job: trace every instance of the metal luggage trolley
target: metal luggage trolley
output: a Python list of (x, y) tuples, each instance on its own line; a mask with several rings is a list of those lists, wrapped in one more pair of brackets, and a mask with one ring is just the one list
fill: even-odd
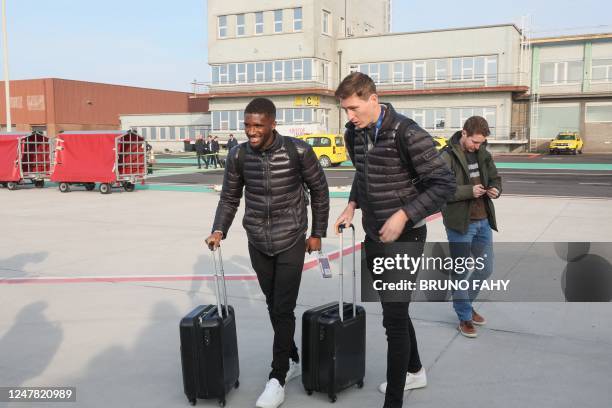
[(110, 194), (113, 188), (123, 187), (126, 191), (131, 192), (135, 190), (135, 184), (139, 182), (143, 184), (146, 177), (146, 150), (144, 138), (132, 130), (122, 131), (77, 131), (60, 133), (57, 138), (54, 170), (51, 177), (52, 181), (59, 183), (59, 191), (64, 192), (69, 192), (72, 185), (83, 185), (87, 191), (95, 190), (96, 183), (99, 183), (99, 191), (103, 194)]
[(51, 143), (48, 137), (39, 132), (12, 132), (0, 133), (0, 183), (10, 190), (14, 190), (26, 180), (30, 181), (36, 188), (40, 188), (44, 187), (45, 179), (49, 179), (51, 172)]

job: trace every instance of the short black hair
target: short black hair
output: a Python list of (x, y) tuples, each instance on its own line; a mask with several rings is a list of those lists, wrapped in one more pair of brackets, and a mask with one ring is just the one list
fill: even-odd
[(276, 115), (276, 108), (274, 104), (270, 99), (264, 98), (255, 98), (249, 103), (245, 109), (245, 114), (265, 114), (270, 118), (275, 119)]

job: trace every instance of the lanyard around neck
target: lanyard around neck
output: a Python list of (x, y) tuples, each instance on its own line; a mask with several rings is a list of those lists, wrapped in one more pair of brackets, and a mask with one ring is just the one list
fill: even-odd
[(385, 111), (386, 107), (384, 105), (380, 105), (381, 107), (381, 111), (378, 119), (376, 123), (375, 128), (374, 144), (376, 144), (378, 134), (382, 126), (383, 118), (384, 120)]

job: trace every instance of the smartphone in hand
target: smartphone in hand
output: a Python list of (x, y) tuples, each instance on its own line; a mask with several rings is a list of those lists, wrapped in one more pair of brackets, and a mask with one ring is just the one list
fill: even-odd
[(321, 272), (323, 278), (331, 278), (332, 274), (330, 262), (328, 257), (320, 251), (318, 253), (318, 260)]

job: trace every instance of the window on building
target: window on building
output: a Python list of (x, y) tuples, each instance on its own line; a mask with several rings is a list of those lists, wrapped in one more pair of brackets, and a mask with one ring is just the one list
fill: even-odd
[(424, 82), (426, 78), (426, 73), (425, 69), (426, 65), (424, 61), (415, 61), (414, 64), (414, 68), (415, 88), (418, 89), (422, 89), (424, 86)]
[(284, 124), (285, 120), (284, 121), (285, 115), (285, 109), (277, 109), (276, 116), (276, 122), (280, 124)]
[(222, 16), (218, 16), (218, 34), (219, 38), (226, 38), (227, 36), (227, 29), (228, 31), (227, 24), (227, 17), (228, 16), (224, 15)]
[(243, 36), (246, 34), (245, 27), (245, 14), (237, 14), (236, 17), (236, 36)]
[(446, 59), (438, 59), (433, 61), (435, 61), (435, 67), (434, 78), (432, 78), (436, 81), (443, 81), (447, 80), (448, 60)]
[(443, 129), (445, 128), (446, 120), (446, 109), (435, 109), (434, 112), (434, 128), (437, 129)]
[(283, 30), (283, 11), (284, 10), (280, 9), (278, 10), (274, 10), (274, 32), (277, 33), (281, 33)]
[(237, 64), (237, 82), (240, 83), (245, 83), (246, 81), (246, 64), (242, 63), (243, 64)]
[(290, 81), (294, 80), (293, 73), (293, 65), (292, 60), (288, 60), (284, 62), (284, 75), (285, 81)]
[(228, 82), (228, 66), (226, 65), (221, 65), (219, 68), (219, 83), (222, 84), (227, 84)]
[(293, 30), (296, 31), (301, 31), (302, 29), (302, 9), (303, 8), (299, 7), (293, 9)]
[(236, 77), (236, 64), (229, 64), (228, 67), (228, 82), (231, 84), (235, 84), (237, 80)]
[(277, 81), (283, 81), (283, 62), (281, 61), (275, 61), (274, 64), (274, 80)]
[(255, 33), (256, 35), (261, 34), (263, 34), (264, 30), (264, 17), (263, 12), (256, 12), (255, 15)]
[(184, 127), (180, 127), (179, 130), (179, 138), (180, 140), (184, 140), (186, 136), (186, 128)]
[(148, 132), (148, 129), (144, 127), (143, 127), (141, 128), (140, 129), (140, 134), (145, 140), (149, 138), (147, 136)]
[(326, 35), (331, 35), (331, 15), (330, 11), (322, 10), (322, 33)]
[(264, 78), (265, 82), (273, 82), (273, 62), (265, 62), (264, 71)]
[(258, 82), (263, 82), (264, 80), (264, 63), (260, 62), (259, 63), (255, 63), (255, 81)]
[(244, 112), (243, 110), (239, 110), (238, 113), (238, 130), (243, 130), (245, 129), (244, 122)]
[(219, 130), (229, 130), (229, 117), (230, 112), (228, 111), (221, 111), (220, 114), (220, 123)]
[(294, 109), (293, 112), (293, 118), (294, 122), (303, 122), (304, 120), (303, 109)]
[(312, 80), (312, 60), (310, 59), (304, 59), (303, 62), (303, 80), (308, 81)]
[(212, 122), (212, 130), (215, 131), (219, 131), (220, 129), (220, 111), (213, 111), (211, 116)]
[(403, 77), (403, 63), (399, 62), (397, 62), (393, 64), (393, 74), (392, 78), (394, 83), (400, 83), (404, 82)]
[(293, 79), (296, 80), (302, 80), (303, 76), (303, 67), (302, 60), (293, 60)]
[(255, 64), (253, 63), (248, 63), (247, 66), (247, 83), (254, 83), (255, 81)]
[(590, 123), (612, 123), (612, 103), (586, 103), (585, 122)]
[(612, 82), (612, 59), (593, 59), (592, 64), (592, 70), (591, 77), (592, 81), (597, 82)]
[(312, 123), (313, 121), (313, 109), (304, 109), (303, 112), (303, 121), (306, 123)]
[(543, 85), (552, 85), (574, 83), (578, 83), (582, 81), (583, 77), (583, 61), (562, 61), (560, 62), (545, 62), (540, 64), (540, 83)]
[(160, 127), (159, 130), (159, 136), (160, 140), (166, 140), (166, 127)]
[(474, 77), (474, 58), (472, 57), (465, 57), (463, 58), (462, 59), (462, 79), (473, 79)]
[(150, 140), (156, 140), (157, 138), (157, 131), (156, 127), (150, 127)]
[(388, 63), (381, 63), (379, 67), (379, 77), (380, 83), (385, 84), (390, 82), (389, 65)]
[(376, 83), (379, 83), (380, 81), (379, 70), (379, 64), (369, 64), (369, 74), (368, 74), (372, 80)]
[(486, 81), (488, 86), (493, 86), (497, 85), (498, 81), (497, 64), (497, 56), (487, 56), (485, 59), (486, 77)]
[(213, 66), (212, 69), (212, 84), (214, 85), (219, 83), (219, 66)]
[(173, 126), (169, 128), (169, 139), (172, 140), (176, 140), (176, 127), (173, 127)]

